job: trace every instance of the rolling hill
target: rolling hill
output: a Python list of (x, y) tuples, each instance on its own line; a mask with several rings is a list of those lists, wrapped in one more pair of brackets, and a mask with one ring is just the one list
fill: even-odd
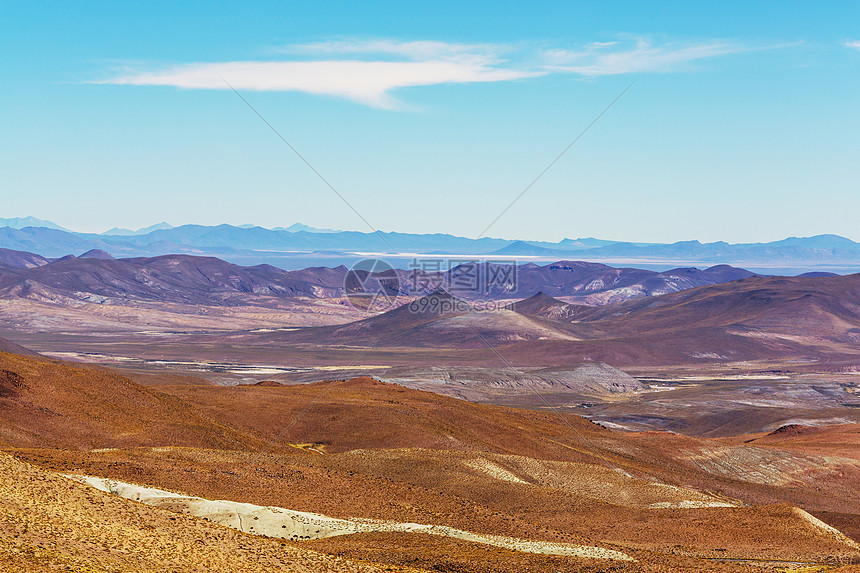
[(0, 352), (0, 408), (2, 412), (0, 427), (0, 445), (7, 447), (37, 447), (87, 449), (105, 447), (156, 445), (233, 448), (261, 447), (259, 441), (215, 422), (198, 410), (183, 401), (139, 385), (113, 372), (95, 368), (83, 368), (47, 360)]
[(432, 312), (432, 304), (417, 312), (408, 305), (368, 319), (339, 326), (265, 335), (269, 341), (377, 346), (473, 348), (485, 344), (504, 347), (505, 355), (515, 363), (549, 366), (593, 360), (619, 366), (696, 363), (706, 361), (733, 362), (762, 359), (832, 359), (834, 364), (856, 363), (860, 354), (860, 274), (841, 277), (792, 278), (756, 277), (659, 296), (594, 307), (564, 303), (542, 292), (505, 310), (477, 311), (464, 302), (455, 312)]
[(529, 317), (500, 306), (491, 310), (475, 312), (475, 308), (486, 308), (485, 306), (463, 300), (443, 291), (438, 291), (387, 312), (361, 320), (341, 325), (283, 333), (276, 333), (262, 336), (272, 340), (280, 340), (283, 334), (291, 341), (318, 344), (359, 345), (419, 347), (484, 347), (486, 343), (501, 344), (524, 340), (577, 340), (570, 325), (552, 324), (540, 318)]
[(211, 257), (198, 257), (186, 255), (166, 255), (161, 257), (137, 259), (113, 259), (92, 251), (79, 258), (67, 258), (36, 267), (11, 269), (0, 272), (0, 297), (18, 297), (48, 299), (94, 300), (103, 304), (120, 304), (131, 301), (209, 305), (227, 305), (252, 302), (255, 297), (260, 303), (267, 297), (285, 298), (302, 297), (320, 298), (340, 295), (346, 268), (296, 271), (294, 275), (270, 266), (242, 267)]
[[(99, 298), (101, 303), (116, 304), (129, 300), (206, 304), (229, 304), (231, 295), (254, 296), (329, 298), (343, 295), (348, 269), (344, 267), (314, 267), (293, 271), (284, 271), (268, 265), (245, 267), (229, 263), (217, 258), (186, 255), (167, 255), (150, 258), (131, 258), (117, 259), (102, 249), (89, 250), (78, 257), (69, 255), (55, 261), (29, 252), (0, 249), (0, 296), (61, 297), (84, 300)], [(701, 270), (693, 268), (675, 269), (660, 273), (646, 270), (625, 268), (618, 269), (601, 264), (572, 261), (561, 261), (541, 266), (532, 263), (518, 266), (513, 272), (509, 265), (491, 265), (485, 272), (511, 277), (512, 284), (493, 284), (485, 289), (456, 289), (456, 295), (471, 299), (523, 298), (541, 291), (554, 296), (578, 297), (591, 304), (655, 295), (749, 277), (754, 273), (725, 266)], [(457, 285), (457, 276), (464, 273), (462, 266), (438, 273), (406, 270), (397, 271), (403, 295), (429, 294), (428, 284)]]
[(836, 277), (755, 277), (735, 282), (684, 291), (660, 297), (630, 301), (611, 306), (591, 309), (588, 313), (578, 316), (578, 321), (602, 324), (601, 328), (618, 333), (640, 333), (695, 327), (723, 328), (731, 330), (789, 336), (804, 336), (825, 341), (852, 343), (860, 342), (860, 274)]
[[(701, 440), (663, 432), (625, 433), (611, 431), (576, 416), (476, 404), (363, 378), (298, 386), (163, 386), (157, 391), (138, 386), (110, 372), (20, 356), (0, 355), (5, 388), (17, 392), (0, 407), (3, 448), (18, 457), (0, 456), (0, 487), (5, 501), (0, 546), (17, 550), (0, 553), (18, 571), (47, 561), (61, 568), (128, 559), (135, 563), (163, 563), (170, 546), (188, 544), (181, 558), (221, 560), (219, 567), (258, 567), (262, 555), (287, 558), (293, 570), (336, 571), (335, 564), (371, 571), (373, 566), (333, 561), (331, 556), (301, 553), (309, 548), (335, 556), (433, 571), (487, 572), (622, 571), (741, 571), (761, 561), (826, 563), (830, 560), (860, 560), (860, 546), (808, 512), (855, 527), (858, 471), (854, 461), (824, 455), (780, 451), (774, 447)], [(429, 524), (437, 537), (399, 528), (285, 545), (245, 534), (241, 535), (189, 517), (180, 501), (156, 509), (110, 496), (59, 476), (54, 471), (143, 484), (206, 499), (316, 513), (359, 522)], [(554, 543), (604, 548), (634, 558), (634, 562), (524, 552), (516, 547), (551, 547)], [(481, 544), (474, 540), (515, 538), (505, 549)], [(453, 530), (473, 532), (472, 537), (443, 537)]]
[[(268, 265), (239, 266), (214, 257), (183, 255), (116, 259), (106, 251), (95, 248), (80, 255), (51, 259), (22, 251), (0, 250), (0, 325), (6, 329), (42, 332), (84, 331), (173, 330), (276, 328), (340, 324), (368, 315), (351, 290), (357, 276), (344, 266), (314, 267), (288, 272)], [(464, 289), (457, 287), (464, 266), (441, 272), (397, 270), (390, 276), (370, 275), (364, 282), (372, 289), (383, 285), (390, 297), (401, 297), (401, 302), (429, 292), (439, 284), (452, 286), (457, 295), (476, 302), (517, 298), (538, 292), (542, 286), (569, 300), (598, 304), (668, 292), (751, 275), (748, 271), (733, 268), (679, 269), (662, 273), (637, 269), (617, 269), (600, 264), (564, 261), (541, 266), (534, 264), (520, 265), (515, 272), (510, 265), (491, 265), (485, 270), (501, 277), (516, 277), (494, 282), (490, 288)], [(487, 337), (510, 340), (567, 339), (571, 336), (528, 319), (503, 312), (480, 318), (487, 323)], [(473, 317), (451, 318), (452, 327), (461, 324), (467, 331), (473, 329)]]
[[(569, 300), (592, 305), (599, 305), (631, 299), (670, 293), (697, 287), (733, 281), (754, 276), (753, 272), (724, 265), (712, 267), (703, 270), (695, 268), (678, 268), (661, 272), (632, 268), (617, 268), (593, 262), (563, 260), (542, 266), (532, 263), (520, 264), (516, 271), (516, 298), (525, 298), (541, 292), (556, 297), (564, 297)], [(510, 294), (505, 296), (500, 292), (492, 293), (497, 297), (501, 295), (510, 299)]]
[(18, 251), (0, 248), (0, 268), (15, 269), (24, 269), (37, 267), (49, 264), (51, 260), (36, 254), (23, 251)]

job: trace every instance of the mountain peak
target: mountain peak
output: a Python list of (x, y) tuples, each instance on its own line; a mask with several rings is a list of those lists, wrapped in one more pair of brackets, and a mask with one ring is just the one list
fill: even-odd
[(85, 259), (113, 260), (114, 258), (111, 254), (103, 250), (99, 249), (91, 249), (78, 257), (78, 258)]
[(68, 230), (50, 221), (40, 219), (30, 216), (25, 217), (5, 218), (0, 218), (0, 227), (8, 227), (16, 229), (22, 229), (28, 227), (39, 227), (57, 230), (68, 231)]
[(161, 222), (153, 225), (135, 230), (115, 227), (108, 230), (100, 234), (107, 236), (132, 236), (145, 235), (158, 230), (166, 230), (174, 228), (173, 226), (165, 222)]
[(523, 300), (523, 302), (531, 301), (532, 302), (562, 303), (559, 300), (549, 295), (542, 291), (538, 291), (537, 293), (528, 298)]
[(282, 231), (296, 233), (296, 232), (319, 233), (338, 233), (342, 231), (324, 228), (318, 228), (299, 223), (295, 223), (287, 227), (276, 227), (271, 230), (278, 231)]
[(514, 303), (514, 310), (522, 314), (531, 315), (542, 315), (556, 308), (567, 306), (567, 304), (549, 295), (542, 291), (540, 291), (535, 294), (527, 298)]

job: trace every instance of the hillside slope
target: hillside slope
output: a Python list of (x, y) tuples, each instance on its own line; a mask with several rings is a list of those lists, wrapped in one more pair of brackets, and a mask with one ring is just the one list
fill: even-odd
[(397, 570), (406, 573), (413, 569), (382, 567), (353, 562), (286, 545), (276, 540), (244, 534), (206, 521), (151, 507), (98, 491), (88, 486), (40, 469), (0, 452), (0, 497), (4, 501), (0, 510), (0, 570), (21, 572), (39, 572), (52, 570), (149, 572), (178, 571), (206, 572), (221, 571), (254, 573), (265, 570), (287, 573), (359, 572), (368, 573)]
[(0, 353), (11, 353), (21, 355), (29, 355), (33, 356), (38, 354), (37, 353), (18, 344), (3, 338), (0, 338)]
[(51, 447), (83, 449), (142, 446), (183, 446), (225, 448), (260, 448), (261, 442), (216, 422), (195, 408), (176, 398), (139, 385), (115, 373), (103, 369), (87, 368), (0, 352), (0, 445), (7, 447)]
[[(860, 560), (857, 544), (792, 505), (840, 516), (849, 525), (856, 521), (860, 467), (852, 460), (690, 438), (661, 432), (630, 434), (611, 431), (573, 415), (481, 405), (363, 378), (298, 386), (162, 386), (163, 393), (143, 388), (109, 372), (9, 354), (0, 356), (4, 376), (0, 426), (7, 451), (61, 472), (112, 478), (213, 499), (321, 513), (327, 516), (418, 523), (539, 542), (561, 542), (615, 548), (637, 559), (626, 571), (738, 571), (758, 560), (825, 562), (834, 557)], [(20, 551), (12, 563), (79, 566), (84, 545), (99, 559), (138, 559), (152, 569), (149, 559), (161, 559), (163, 543), (146, 525), (157, 527), (146, 512), (130, 517), (94, 490), (82, 501), (60, 490), (51, 477), (47, 494), (30, 486), (46, 482), (45, 475), (7, 458), (0, 459), (0, 487), (4, 488), (2, 543)], [(313, 545), (325, 551), (397, 565), (411, 562), (429, 570), (531, 572), (605, 570), (605, 563), (534, 556), (525, 561), (507, 549), (477, 549), (467, 541), (451, 541), (447, 555), (435, 555), (436, 541), (413, 545), (397, 533), (383, 533)], [(175, 532), (174, 538), (202, 545), (187, 555), (202, 560), (215, 558), (198, 552), (220, 547), (221, 540), (213, 541), (205, 528)], [(136, 525), (127, 530), (137, 540), (116, 548), (113, 536), (135, 518), (151, 533), (143, 536)], [(109, 555), (87, 544), (94, 529), (107, 540)], [(91, 516), (90, 500), (101, 508), (100, 516)], [(199, 527), (176, 515), (176, 525)], [(68, 522), (90, 524), (77, 529)], [(473, 562), (476, 550), (484, 561)]]

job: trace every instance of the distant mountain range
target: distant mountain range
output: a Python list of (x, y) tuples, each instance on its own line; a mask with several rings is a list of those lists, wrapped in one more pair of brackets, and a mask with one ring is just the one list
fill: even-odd
[[(285, 271), (269, 265), (242, 267), (217, 258), (176, 254), (149, 258), (115, 259), (105, 251), (91, 250), (78, 257), (68, 255), (58, 259), (50, 259), (28, 252), (0, 249), (0, 298), (16, 297), (44, 301), (92, 302), (121, 305), (136, 301), (223, 306), (242, 304), (257, 305), (276, 304), (275, 299), (300, 297), (321, 299), (344, 296), (349, 270), (345, 267), (315, 267), (293, 271)], [(523, 298), (541, 292), (579, 302), (598, 305), (673, 292), (747, 278), (755, 274), (749, 271), (728, 266), (719, 266), (706, 269), (678, 268), (662, 272), (631, 268), (616, 269), (602, 264), (577, 261), (559, 261), (542, 266), (534, 263), (519, 264), (514, 271), (511, 265), (494, 265), (487, 271), (506, 280), (473, 288), (459, 286), (458, 278), (466, 272), (462, 266), (436, 273), (398, 270), (394, 286), (375, 275), (369, 276), (371, 290), (383, 285), (394, 296), (412, 296), (430, 293), (441, 286), (468, 300), (490, 300)]]
[(728, 264), (776, 274), (797, 274), (808, 271), (847, 273), (860, 272), (860, 243), (833, 234), (802, 238), (794, 237), (767, 243), (742, 243), (683, 241), (669, 244), (620, 242), (593, 238), (564, 239), (556, 243), (489, 238), (473, 239), (445, 234), (369, 233), (313, 228), (300, 224), (272, 229), (249, 225), (184, 225), (177, 227), (162, 223), (134, 231), (115, 228), (101, 234), (71, 232), (49, 222), (28, 217), (13, 219), (0, 219), (0, 247), (55, 258), (97, 249), (118, 257), (148, 257), (169, 254), (211, 255), (239, 264), (271, 264), (288, 270), (318, 265), (328, 266), (348, 265), (365, 256), (385, 257), (403, 268), (411, 259), (427, 257), (451, 257), (497, 259), (521, 259), (547, 262), (560, 259), (576, 259), (668, 269), (674, 266), (708, 266)]
[[(165, 222), (161, 222), (153, 225), (135, 230), (114, 227), (100, 235), (117, 236), (132, 236), (145, 235), (154, 231), (172, 229), (175, 227)], [(312, 233), (335, 233), (342, 232), (338, 230), (318, 228), (299, 223), (295, 223), (287, 227), (275, 227), (270, 230), (277, 231), (298, 232), (302, 231)], [(47, 221), (42, 221), (29, 217), (25, 219), (7, 220), (8, 221), (19, 221), (18, 225), (8, 225), (17, 228), (22, 228), (26, 226), (39, 226), (59, 229), (63, 229)], [(237, 225), (238, 228), (247, 229), (259, 228), (257, 225), (249, 224)], [(5, 220), (0, 219), (1, 223)], [(0, 227), (5, 226), (0, 224)]]

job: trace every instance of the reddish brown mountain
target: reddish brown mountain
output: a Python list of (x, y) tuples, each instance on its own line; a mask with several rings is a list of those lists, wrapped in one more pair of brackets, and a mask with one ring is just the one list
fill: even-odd
[(161, 446), (165, 445), (234, 448), (252, 447), (260, 444), (249, 437), (215, 422), (193, 407), (178, 399), (139, 385), (113, 372), (101, 369), (75, 367), (68, 364), (0, 352), (0, 445), (19, 447), (54, 447), (84, 449), (144, 445)]
[[(629, 434), (607, 430), (576, 416), (481, 405), (364, 379), (289, 387), (162, 387), (163, 392), (150, 391), (106, 371), (5, 354), (0, 355), (3, 395), (0, 399), (0, 432), (5, 450), (55, 471), (108, 477), (205, 497), (317, 512), (333, 516), (440, 525), (483, 534), (615, 548), (637, 560), (624, 562), (524, 554), (453, 539), (440, 548), (434, 537), (380, 534), (332, 539), (312, 545), (322, 551), (389, 563), (410, 563), (428, 571), (547, 573), (557, 571), (741, 571), (763, 561), (826, 562), (860, 560), (857, 545), (790, 505), (797, 505), (851, 528), (856, 522), (858, 470), (853, 460), (788, 452), (761, 446), (702, 440), (660, 432)], [(59, 497), (63, 488), (53, 485), (26, 510), (14, 509), (15, 523), (29, 523), (49, 506), (53, 524), (84, 515), (89, 528), (95, 515), (113, 515), (116, 499), (91, 490), (79, 490), (105, 511), (81, 513), (83, 498)], [(15, 547), (23, 543), (47, 545), (57, 550), (28, 553), (47, 560), (74, 546), (96, 552), (91, 533), (80, 544), (72, 527), (50, 529), (43, 520), (37, 528), (0, 529), (0, 541)], [(34, 471), (4, 471), (7, 497), (20, 505)], [(204, 524), (187, 523), (183, 543), (205, 548)], [(117, 555), (139, 545), (125, 542), (104, 555)], [(68, 511), (57, 505), (57, 498), (74, 502)], [(288, 448), (267, 447), (274, 441)]]
[[(572, 449), (587, 451), (585, 436), (607, 436), (609, 431), (578, 416), (539, 412), (478, 404), (361, 377), (347, 381), (331, 381), (295, 386), (268, 386), (254, 385), (233, 387), (175, 386), (162, 389), (194, 405), (225, 424), (273, 441), (317, 444), (330, 453), (361, 449), (398, 448), (424, 448), (518, 454), (544, 458), (569, 459)], [(586, 453), (582, 460), (594, 460)], [(562, 439), (566, 445), (554, 443)], [(568, 437), (560, 438), (559, 431)]]

